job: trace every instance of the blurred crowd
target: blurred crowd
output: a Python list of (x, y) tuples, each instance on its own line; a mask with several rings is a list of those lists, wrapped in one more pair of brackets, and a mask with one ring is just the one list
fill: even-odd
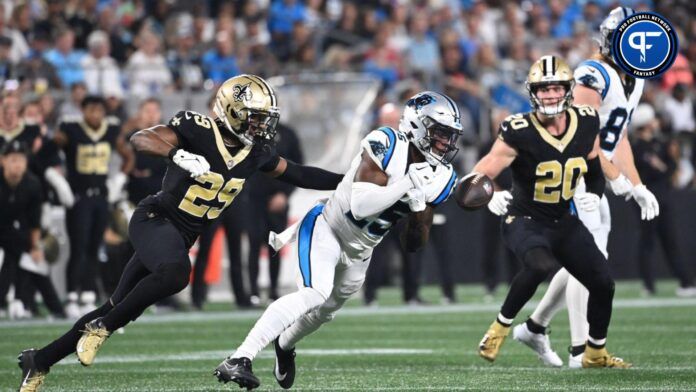
[[(630, 134), (642, 155), (636, 157), (643, 174), (666, 194), (672, 190), (693, 187), (696, 152), (692, 152), (696, 133), (694, 75), (696, 71), (696, 21), (691, 1), (532, 0), (516, 1), (494, 0), (207, 0), (197, 1), (171, 0), (0, 0), (0, 87), (2, 91), (0, 135), (9, 141), (18, 123), (37, 125), (44, 145), (28, 145), (34, 153), (47, 146), (64, 119), (85, 116), (84, 98), (101, 96), (105, 119), (118, 126), (122, 140), (134, 131), (165, 121), (162, 114), (185, 108), (162, 108), (157, 98), (170, 94), (213, 93), (220, 82), (237, 73), (253, 73), (265, 77), (306, 73), (358, 72), (373, 75), (382, 85), (373, 108), (374, 122), (382, 122), (386, 104), (398, 109), (414, 92), (432, 88), (454, 97), (461, 109), (467, 134), (461, 139), (464, 149), (485, 151), (499, 122), (505, 115), (530, 109), (524, 83), (530, 64), (544, 54), (558, 54), (573, 67), (593, 54), (599, 25), (610, 9), (619, 5), (659, 12), (675, 25), (681, 49), (671, 70), (646, 84), (640, 114), (635, 113)], [(158, 187), (164, 167), (137, 156), (133, 168), (128, 169), (128, 196), (134, 203)], [(263, 206), (279, 216), (264, 218), (262, 227), (253, 229), (259, 238), (287, 214), (288, 189), (264, 189)], [(235, 292), (238, 304), (245, 306), (258, 301), (257, 271), (251, 270), (251, 288)], [(117, 220), (106, 225), (104, 240), (107, 245), (124, 244)], [(59, 160), (31, 168), (43, 180), (45, 167), (63, 165), (65, 158), (60, 148), (54, 148)], [(640, 261), (646, 291), (654, 291), (648, 259)], [(445, 265), (442, 270), (444, 297), (450, 302), (455, 300)], [(198, 286), (191, 301), (197, 306), (204, 304), (206, 291)], [(495, 268), (485, 266), (489, 291), (495, 289)], [(645, 228), (646, 239), (669, 231), (663, 227)], [(419, 268), (408, 268), (404, 282), (418, 281)], [(366, 301), (371, 302), (380, 279), (373, 276)], [(417, 292), (404, 295), (406, 301), (420, 301)], [(76, 304), (95, 303), (88, 295), (86, 299), (72, 298)], [(493, 234), (487, 247), (495, 254), (497, 243)], [(115, 257), (113, 247), (95, 257)], [(116, 274), (110, 270), (100, 290), (109, 290), (108, 277)], [(674, 248), (668, 237), (662, 240), (667, 252)], [(235, 228), (222, 221), (228, 232), (235, 232)], [(274, 286), (268, 297), (278, 296)], [(642, 241), (652, 248), (654, 241)], [(57, 195), (54, 204), (63, 204)], [(485, 227), (496, 228), (495, 221)], [(468, 164), (460, 163), (463, 172)]]

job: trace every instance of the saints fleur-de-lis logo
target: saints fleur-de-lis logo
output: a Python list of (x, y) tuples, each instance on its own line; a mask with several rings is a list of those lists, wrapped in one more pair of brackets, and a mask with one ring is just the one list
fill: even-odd
[(251, 83), (248, 83), (244, 85), (238, 84), (233, 86), (233, 98), (235, 102), (239, 102), (243, 100), (248, 101), (252, 99), (252, 92), (250, 86)]

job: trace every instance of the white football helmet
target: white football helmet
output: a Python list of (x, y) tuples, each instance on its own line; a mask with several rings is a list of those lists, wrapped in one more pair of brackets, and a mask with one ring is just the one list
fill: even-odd
[(462, 133), (463, 128), (460, 122), (460, 112), (455, 102), (446, 95), (430, 91), (423, 91), (410, 98), (407, 102), (400, 120), (399, 129), (406, 134), (431, 165), (446, 164), (450, 163), (458, 151), (457, 140)]
[(613, 41), (613, 34), (614, 32), (622, 21), (629, 16), (636, 13), (633, 9), (626, 7), (615, 7), (609, 14), (600, 25), (600, 30), (599, 45), (601, 54), (613, 61), (612, 51)]

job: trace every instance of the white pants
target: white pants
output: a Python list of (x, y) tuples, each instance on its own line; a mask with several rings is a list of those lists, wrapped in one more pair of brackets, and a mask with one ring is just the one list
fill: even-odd
[[(554, 276), (544, 296), (535, 310), (531, 317), (536, 322), (544, 326), (548, 326), (551, 320), (562, 307), (564, 296), (568, 309), (571, 338), (571, 345), (576, 346), (583, 345), (587, 339), (589, 331), (589, 325), (587, 321), (587, 306), (589, 295), (588, 290), (563, 267)], [(608, 202), (605, 196), (601, 197), (599, 209), (589, 212), (578, 210), (578, 217), (588, 229), (593, 236), (595, 243), (604, 256), (608, 258), (607, 246), (609, 233), (611, 229), (611, 217)], [(586, 193), (585, 182), (581, 181), (576, 190), (576, 194)]]

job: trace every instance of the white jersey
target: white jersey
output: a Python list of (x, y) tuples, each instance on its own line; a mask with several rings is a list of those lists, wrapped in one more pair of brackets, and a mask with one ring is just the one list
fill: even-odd
[(602, 101), (599, 109), (600, 123), (600, 146), (606, 157), (612, 160), (616, 147), (629, 123), (633, 112), (640, 100), (644, 86), (644, 80), (635, 78), (633, 86), (623, 84), (618, 72), (611, 66), (600, 60), (591, 59), (580, 63), (574, 72), (575, 83), (594, 89), (600, 94)]
[[(405, 134), (400, 131), (387, 127), (382, 127), (369, 133), (361, 142), (361, 150), (353, 160), (351, 166), (334, 193), (327, 202), (323, 211), (324, 217), (344, 247), (349, 247), (355, 251), (362, 252), (369, 251), (377, 245), (395, 222), (411, 212), (405, 198), (379, 213), (357, 221), (350, 211), (350, 201), (352, 190), (353, 180), (362, 158), (363, 151), (388, 175), (388, 185), (397, 181), (407, 174), (409, 162), (409, 142)], [(450, 164), (445, 167), (452, 175), (439, 177), (441, 184), (433, 184), (442, 189), (437, 195), (433, 195), (428, 201), (429, 205), (436, 206), (447, 200), (453, 191), (456, 183), (456, 174)]]

